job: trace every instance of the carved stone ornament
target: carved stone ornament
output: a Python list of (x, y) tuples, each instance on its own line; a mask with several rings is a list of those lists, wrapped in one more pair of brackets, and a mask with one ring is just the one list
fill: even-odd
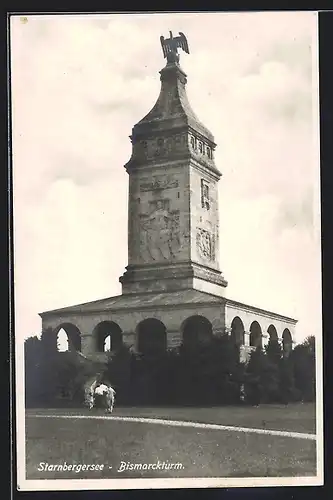
[(210, 232), (202, 228), (198, 228), (197, 231), (196, 243), (199, 256), (205, 260), (209, 260), (210, 261), (215, 259), (214, 238)]
[(154, 261), (169, 261), (173, 259), (180, 248), (181, 243), (180, 240), (179, 215), (179, 211), (169, 211), (169, 200), (162, 199), (151, 201), (151, 210), (149, 214), (140, 214), (140, 224), (141, 228), (140, 235), (140, 255), (142, 260), (147, 263)]
[(162, 189), (177, 188), (179, 185), (179, 181), (174, 176), (170, 175), (157, 175), (155, 176), (143, 178), (140, 184), (140, 191), (150, 191)]
[(165, 138), (161, 138), (157, 139), (155, 147), (154, 156), (157, 157), (169, 157), (173, 154), (182, 152), (184, 149), (185, 141), (180, 134), (179, 135), (171, 136)]
[[(134, 145), (134, 157), (141, 162), (153, 160), (157, 158), (162, 158), (169, 157), (173, 154), (177, 154), (182, 153), (186, 151), (187, 134), (178, 134), (165, 137), (159, 137), (154, 139), (142, 140), (138, 142)], [(170, 106), (173, 104), (171, 102)]]

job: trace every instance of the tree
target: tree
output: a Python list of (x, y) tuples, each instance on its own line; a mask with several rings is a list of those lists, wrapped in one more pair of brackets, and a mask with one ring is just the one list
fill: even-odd
[(283, 354), (281, 345), (278, 339), (270, 338), (267, 345), (265, 347), (265, 351), (268, 357), (274, 364), (278, 365), (280, 362), (282, 358)]
[(28, 338), (25, 342), (25, 357), (26, 405), (35, 407), (42, 406), (58, 406), (63, 401), (70, 405), (81, 404), (83, 399), (83, 390), (85, 381), (96, 373), (97, 367), (94, 363), (89, 361), (82, 357), (75, 351), (58, 352), (57, 347), (57, 340), (55, 332), (49, 329), (43, 331), (39, 340), (37, 337)]
[(197, 343), (193, 345), (188, 345), (184, 344), (180, 347), (179, 354), (179, 379), (183, 400), (189, 404), (226, 404), (239, 402), (240, 396), (240, 389), (242, 382), (242, 367), (239, 358), (239, 350), (235, 345), (232, 339), (227, 335), (223, 335), (220, 337), (214, 337), (208, 342)]
[(268, 360), (272, 364), (272, 368), (275, 372), (273, 378), (275, 379), (276, 383), (274, 388), (272, 387), (268, 398), (270, 402), (281, 402), (286, 404), (295, 398), (295, 390), (292, 363), (289, 357), (284, 356), (282, 347), (278, 339), (270, 339), (265, 349)]
[(316, 373), (315, 350), (315, 336), (309, 336), (300, 344), (295, 347), (291, 353), (290, 358), (293, 365), (293, 371), (295, 379), (295, 385), (300, 394), (301, 399), (304, 401), (314, 401), (316, 392)]
[(43, 354), (44, 354), (49, 357), (54, 357), (58, 351), (57, 348), (57, 335), (55, 331), (51, 328), (47, 328), (42, 331), (40, 339), (42, 348), (43, 350)]
[(290, 356), (281, 358), (279, 369), (279, 401), (282, 403), (287, 404), (292, 401), (297, 400), (297, 392), (295, 388), (295, 382), (293, 364), (292, 360)]
[(273, 402), (277, 396), (279, 385), (279, 367), (276, 361), (276, 350), (268, 350), (275, 353), (274, 356), (268, 356), (265, 351), (259, 346), (251, 353), (245, 374), (245, 391), (247, 401), (254, 405), (258, 405), (262, 402)]
[(49, 328), (44, 330), (43, 329), (40, 339), (40, 345), (41, 349), (40, 352), (41, 356), (40, 365), (40, 373), (41, 403), (43, 405), (51, 405), (55, 400), (57, 392), (57, 382), (55, 376), (58, 351), (57, 348), (57, 337), (56, 333), (53, 329)]
[(26, 392), (26, 402), (27, 406), (42, 406), (50, 404), (53, 400), (56, 392), (56, 385), (54, 375), (57, 351), (56, 344), (56, 335), (51, 329), (43, 330), (40, 340), (36, 335), (25, 340), (25, 370)]
[(40, 399), (41, 379), (41, 372), (40, 368), (41, 358), (41, 343), (37, 335), (26, 339), (24, 343), (25, 388), (25, 399), (27, 407), (37, 406)]

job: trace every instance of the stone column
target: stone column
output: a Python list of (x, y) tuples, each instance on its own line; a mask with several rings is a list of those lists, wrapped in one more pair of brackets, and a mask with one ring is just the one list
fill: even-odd
[(248, 363), (247, 362), (249, 358), (250, 352), (248, 347), (243, 345), (241, 346), (240, 347), (240, 362), (244, 363)]
[(246, 346), (250, 346), (250, 332), (248, 331), (244, 331), (244, 345)]
[(83, 355), (88, 356), (93, 354), (96, 353), (96, 346), (94, 337), (92, 333), (81, 333), (81, 351)]
[(178, 331), (175, 332), (169, 331), (167, 333), (167, 349), (171, 349), (180, 346), (182, 342), (182, 337), (180, 332)]
[(264, 347), (268, 344), (269, 340), (269, 335), (267, 334), (262, 334), (262, 347)]
[(123, 332), (122, 334), (123, 344), (130, 348), (131, 346), (133, 350), (136, 350), (137, 348), (137, 341), (136, 336), (134, 332)]
[(248, 331), (244, 331), (244, 345), (242, 346), (241, 347), (240, 357), (241, 361), (246, 363), (249, 361), (250, 355), (254, 347), (250, 346), (250, 332)]

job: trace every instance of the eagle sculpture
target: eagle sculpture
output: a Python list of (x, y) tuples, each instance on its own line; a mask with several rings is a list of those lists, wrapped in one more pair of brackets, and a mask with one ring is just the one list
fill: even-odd
[(160, 40), (163, 52), (164, 58), (171, 62), (178, 61), (179, 59), (178, 53), (177, 49), (180, 48), (189, 54), (188, 42), (185, 36), (182, 32), (179, 32), (179, 36), (173, 38), (172, 31), (170, 31), (170, 38), (166, 39), (161, 35)]

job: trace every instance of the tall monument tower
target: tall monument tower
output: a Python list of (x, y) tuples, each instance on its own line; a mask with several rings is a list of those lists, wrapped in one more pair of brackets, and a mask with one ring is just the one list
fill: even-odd
[(193, 288), (222, 296), (227, 283), (220, 272), (219, 248), (218, 182), (221, 175), (214, 162), (214, 151), (216, 146), (213, 135), (198, 119), (191, 108), (186, 93), (187, 76), (180, 67), (177, 47), (189, 52), (185, 35), (174, 38), (170, 31), (170, 39), (161, 38), (162, 49), (168, 63), (160, 72), (161, 87), (160, 94), (152, 110), (132, 128), (132, 155), (125, 167), (129, 175), (128, 252), (128, 265), (121, 279), (123, 294), (146, 292), (169, 291)]
[(213, 135), (198, 119), (191, 108), (186, 95), (187, 78), (179, 63), (178, 48), (189, 53), (187, 41), (182, 32), (175, 38), (170, 31), (170, 38), (160, 40), (167, 65), (160, 71), (161, 87), (160, 94), (151, 111), (132, 128), (132, 155), (125, 167), (129, 176), (128, 231), (128, 265), (120, 281), (123, 287), (121, 295), (70, 306), (41, 313), (43, 328), (57, 334), (61, 328), (66, 330), (71, 347), (92, 360), (106, 362), (105, 341), (110, 336), (110, 350), (116, 352), (124, 344), (141, 353), (161, 352), (187, 342), (201, 342), (226, 333), (230, 335), (246, 357), (251, 350), (264, 343), (270, 337), (279, 338), (286, 345), (292, 346), (292, 332), (297, 320), (229, 299), (224, 294), (227, 284), (221, 272), (219, 258), (219, 232), (218, 183), (221, 177), (214, 160), (215, 143)]

